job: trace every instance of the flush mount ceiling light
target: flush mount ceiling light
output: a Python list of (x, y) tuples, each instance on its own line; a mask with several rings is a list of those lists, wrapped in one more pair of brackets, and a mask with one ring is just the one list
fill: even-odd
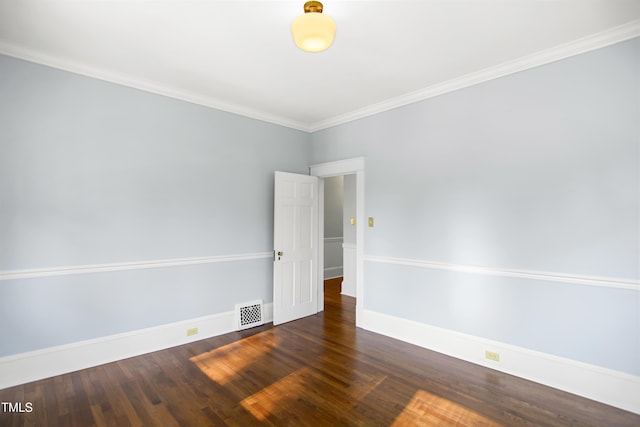
[(304, 4), (304, 14), (296, 18), (291, 25), (291, 32), (295, 43), (301, 50), (309, 52), (320, 52), (326, 50), (333, 42), (336, 30), (336, 25), (331, 17), (322, 14), (323, 6), (321, 2), (317, 1), (309, 1)]

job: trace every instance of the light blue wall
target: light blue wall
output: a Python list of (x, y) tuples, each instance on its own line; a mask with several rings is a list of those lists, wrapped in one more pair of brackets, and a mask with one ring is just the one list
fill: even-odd
[(324, 238), (343, 237), (343, 183), (344, 179), (341, 175), (334, 177), (325, 178), (324, 195)]
[[(307, 173), (307, 165), (366, 155), (366, 215), (376, 217), (376, 228), (366, 230), (365, 254), (496, 267), (637, 279), (639, 270), (640, 200), (640, 40), (633, 40), (312, 134), (312, 135), (0, 56), (0, 271), (271, 251), (273, 170)], [(635, 291), (531, 280), (499, 278), (366, 262), (364, 308), (640, 375), (640, 295)], [(0, 356), (232, 310), (235, 303), (256, 298), (271, 301), (271, 261), (253, 261), (0, 282)]]
[[(640, 39), (636, 39), (505, 77), (312, 134), (312, 164), (366, 155), (366, 215), (376, 217), (376, 228), (366, 230), (365, 254), (458, 264), (638, 280), (640, 267)], [(368, 261), (365, 265), (364, 309), (371, 310), (635, 374), (640, 376), (640, 295), (638, 291), (552, 282), (464, 274)]]
[[(308, 173), (309, 134), (7, 57), (0, 55), (0, 270), (29, 269), (251, 253), (272, 251), (273, 209), (273, 171)], [(232, 310), (236, 303), (254, 299), (272, 300), (272, 266), (269, 259), (252, 261), (47, 278), (0, 281), (0, 356)]]

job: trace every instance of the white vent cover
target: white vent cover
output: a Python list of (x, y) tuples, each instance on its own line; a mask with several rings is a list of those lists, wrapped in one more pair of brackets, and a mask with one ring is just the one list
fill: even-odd
[(261, 299), (236, 305), (236, 310), (237, 326), (238, 330), (246, 329), (264, 324), (263, 304)]

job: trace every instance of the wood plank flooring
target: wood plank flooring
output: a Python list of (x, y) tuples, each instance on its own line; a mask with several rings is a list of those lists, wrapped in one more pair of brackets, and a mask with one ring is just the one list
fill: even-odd
[(0, 412), (0, 426), (262, 426), (624, 426), (640, 426), (640, 416), (362, 330), (355, 328), (355, 300), (339, 294), (339, 280), (326, 282), (326, 300), (324, 313), (276, 327), (269, 325), (216, 337), (177, 347), (7, 389), (0, 390), (0, 402), (32, 402), (33, 412), (13, 413)]

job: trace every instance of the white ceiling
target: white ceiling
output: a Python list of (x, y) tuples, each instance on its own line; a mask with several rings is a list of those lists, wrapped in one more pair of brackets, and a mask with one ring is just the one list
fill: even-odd
[(325, 52), (312, 54), (297, 50), (290, 36), (290, 22), (302, 12), (303, 1), (139, 0), (0, 0), (0, 52), (29, 60), (303, 130), (312, 131), (371, 114), (511, 72), (640, 35), (640, 0), (526, 0), (324, 1), (325, 13), (334, 18), (338, 28), (334, 45)]

